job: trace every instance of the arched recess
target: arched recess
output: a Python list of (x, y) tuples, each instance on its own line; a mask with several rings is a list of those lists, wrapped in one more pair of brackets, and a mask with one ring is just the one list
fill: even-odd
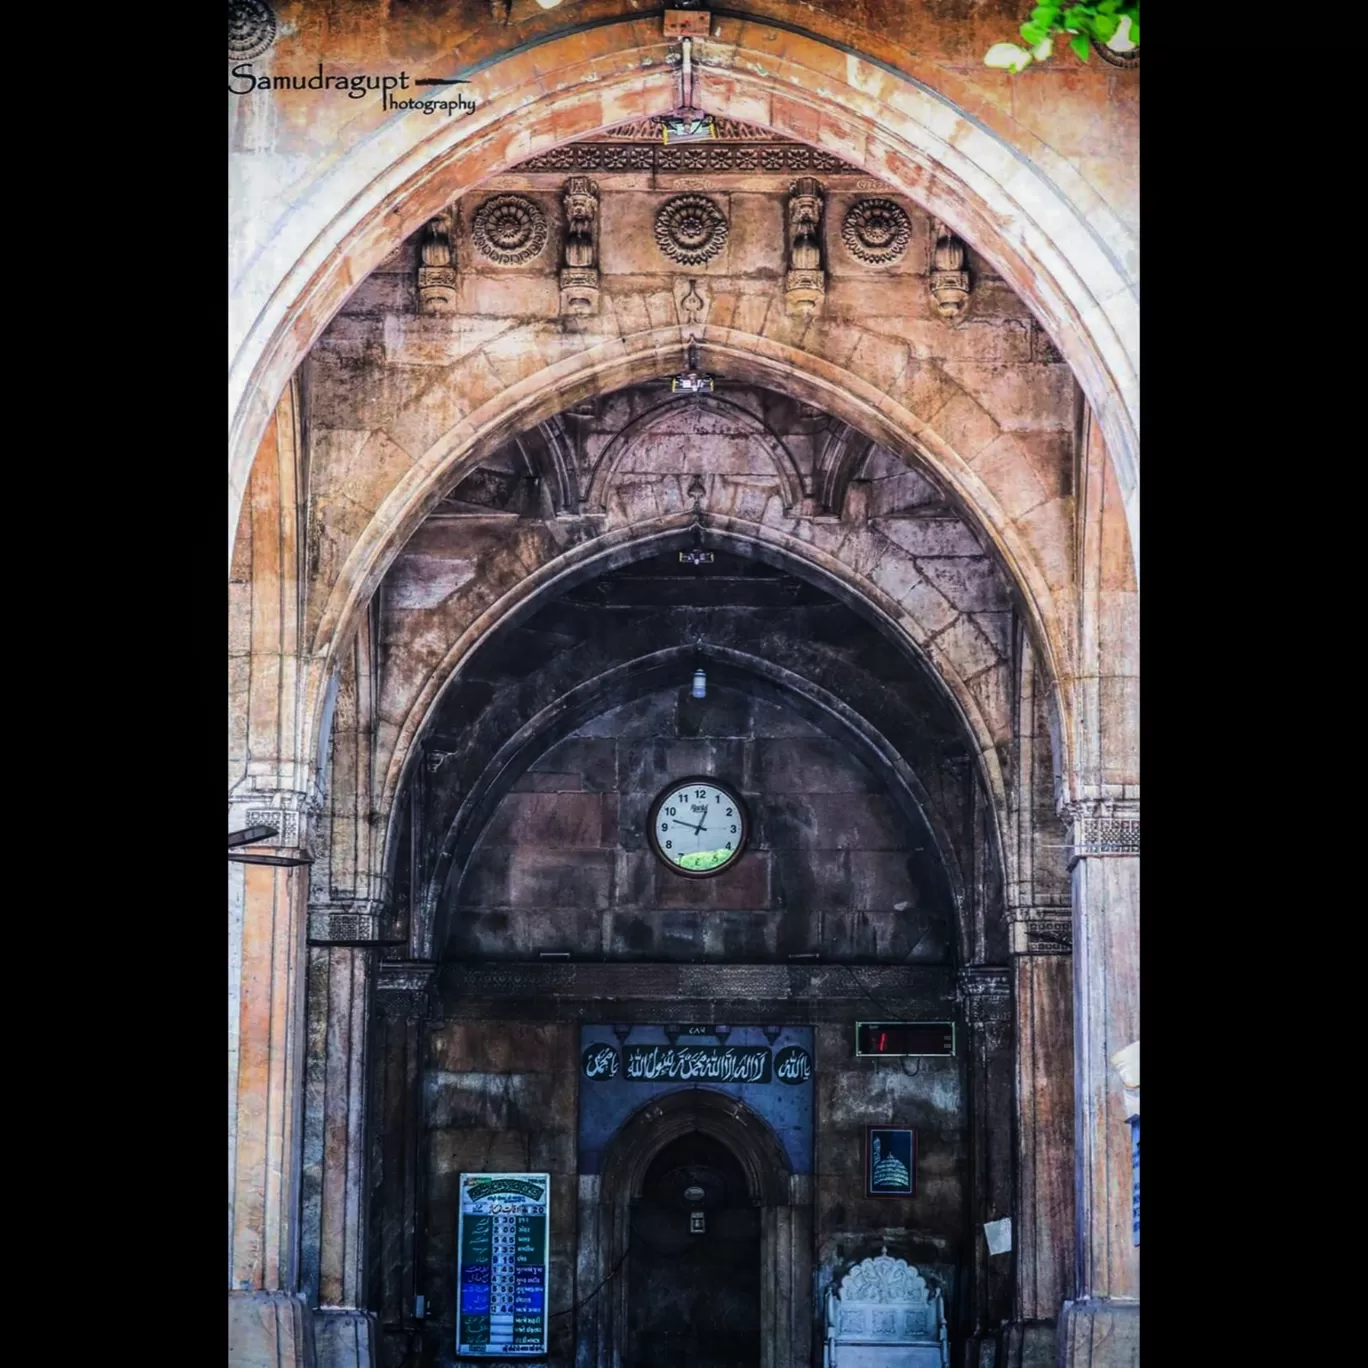
[(580, 1326), (580, 1344), (594, 1345), (593, 1368), (616, 1368), (626, 1343), (627, 1311), (626, 1279), (611, 1276), (624, 1265), (629, 1240), (631, 1202), (639, 1196), (651, 1162), (669, 1142), (697, 1130), (721, 1142), (737, 1157), (745, 1173), (751, 1201), (761, 1209), (761, 1368), (807, 1368), (812, 1348), (811, 1291), (812, 1176), (794, 1173), (783, 1145), (765, 1120), (738, 1099), (698, 1086), (671, 1093), (647, 1103), (625, 1122), (606, 1150), (596, 1193), (581, 1198), (580, 1280), (587, 1290), (604, 1284), (604, 1292), (582, 1312), (589, 1324)]
[[(703, 363), (716, 374), (762, 385), (825, 409), (913, 464), (943, 490), (970, 526), (982, 531), (1016, 593), (1025, 624), (1064, 719), (1062, 769), (1071, 774), (1073, 709), (1069, 692), (1072, 622), (1020, 528), (1008, 516), (983, 478), (926, 423), (855, 374), (794, 348), (725, 328), (707, 326), (700, 341)], [(306, 707), (313, 718), (332, 658), (350, 637), (388, 569), (419, 525), (461, 475), (507, 438), (596, 393), (605, 393), (664, 373), (671, 351), (683, 342), (680, 328), (661, 328), (633, 336), (630, 349), (621, 343), (588, 348), (511, 386), (444, 435), (392, 489), (353, 546), (331, 592), (316, 632)], [(402, 729), (382, 787), (380, 811), (389, 812), (412, 741), (439, 691), (464, 654), (511, 612), (567, 571), (595, 573), (629, 543), (688, 521), (663, 517), (652, 524), (612, 530), (534, 572), (476, 620), (452, 646), (428, 680)], [(874, 604), (896, 638), (929, 655), (932, 634), (869, 580), (804, 539), (797, 525), (785, 528), (711, 517), (709, 526), (752, 544), (787, 551), (817, 570), (849, 600)], [(996, 800), (1004, 790), (994, 738), (980, 716), (970, 688), (937, 656), (933, 667), (945, 676), (983, 760), (987, 788)]]
[[(831, 149), (922, 205), (982, 253), (1031, 307), (1073, 370), (1100, 424), (1126, 508), (1133, 556), (1138, 564), (1139, 409), (1138, 360), (1138, 285), (1132, 265), (1135, 245), (1126, 229), (1079, 185), (1067, 193), (1032, 160), (931, 88), (880, 62), (860, 59), (811, 34), (786, 33), (781, 56), (742, 24), (725, 41), (701, 43), (698, 60), (710, 109)], [(467, 118), (437, 122), (416, 114), (394, 117), (349, 154), (330, 159), (311, 186), (292, 197), (266, 248), (248, 262), (233, 287), (239, 309), (230, 372), (229, 555), (246, 478), (273, 407), (289, 378), (355, 286), (441, 207), (490, 176), (561, 143), (670, 108), (677, 98), (665, 40), (631, 20), (540, 43), (535, 63), (516, 53), (485, 66), (473, 81), (479, 107)]]
[[(909, 667), (923, 669), (943, 689), (965, 737), (987, 796), (995, 848), (1006, 878), (1011, 878), (1011, 843), (1004, 840), (1004, 827), (1009, 820), (1008, 787), (998, 743), (969, 685), (943, 656), (936, 656), (928, 634), (915, 635), (906, 613), (873, 585), (856, 577), (838, 559), (758, 525), (709, 518), (703, 534), (703, 545), (758, 559), (813, 583), (860, 615), (910, 658)], [(397, 797), (413, 766), (419, 763), (419, 741), (434, 716), (443, 691), (451, 685), (461, 664), (499, 630), (526, 620), (545, 603), (581, 583), (643, 558), (691, 544), (693, 519), (682, 515), (632, 527), (577, 548), (529, 575), (468, 627), (432, 672), (401, 725), (379, 797), (379, 811), (390, 815), (385, 849), (392, 849), (399, 812)]]
[[(422, 905), (432, 910), (434, 923), (411, 937), (410, 952), (417, 958), (442, 959), (447, 930), (441, 914), (453, 905), (465, 860), (501, 798), (539, 756), (593, 716), (677, 682), (694, 656), (693, 647), (667, 648), (583, 681), (551, 705), (540, 710), (501, 745), (476, 784), (466, 794), (448, 828)], [(964, 921), (966, 886), (950, 835), (934, 802), (911, 764), (874, 724), (819, 684), (760, 657), (738, 650), (709, 647), (702, 652), (714, 683), (725, 684), (737, 677), (759, 682), (761, 695), (792, 709), (847, 745), (853, 754), (887, 782), (889, 794), (906, 819), (927, 830), (956, 915), (956, 941), (961, 962), (969, 957), (969, 939)], [(1001, 864), (1002, 849), (995, 844), (992, 854)]]
[(647, 440), (653, 430), (673, 417), (682, 403), (727, 417), (762, 446), (769, 456), (782, 489), (785, 514), (796, 512), (805, 492), (801, 473), (790, 451), (762, 420), (743, 406), (717, 395), (700, 394), (665, 398), (659, 406), (640, 415), (615, 436), (602, 451), (592, 473), (585, 499), (586, 510), (594, 512), (606, 512), (611, 479), (622, 458), (636, 445)]

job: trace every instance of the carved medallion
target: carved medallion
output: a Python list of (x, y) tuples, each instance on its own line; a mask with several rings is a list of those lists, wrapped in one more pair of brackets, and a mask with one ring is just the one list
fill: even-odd
[(658, 212), (655, 222), (655, 237), (661, 251), (672, 260), (683, 265), (701, 265), (715, 257), (725, 244), (729, 230), (725, 216), (714, 201), (702, 195), (686, 194), (667, 201)]
[(476, 213), (472, 228), (472, 238), (476, 247), (489, 259), (499, 264), (518, 266), (536, 256), (545, 246), (547, 239), (547, 225), (544, 213), (534, 201), (519, 195), (498, 195), (484, 202)]
[(910, 241), (911, 227), (907, 213), (893, 201), (881, 198), (859, 200), (847, 211), (842, 228), (842, 239), (849, 252), (859, 261), (873, 265), (887, 264), (901, 257)]
[(235, 59), (251, 59), (259, 56), (271, 46), (277, 35), (276, 19), (270, 6), (263, 0), (228, 0), (228, 56)]

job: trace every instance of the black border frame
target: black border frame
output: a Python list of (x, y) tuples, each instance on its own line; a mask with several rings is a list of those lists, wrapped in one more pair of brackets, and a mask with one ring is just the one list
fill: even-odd
[[(919, 1154), (918, 1134), (916, 1127), (888, 1124), (866, 1125), (864, 1142), (865, 1197), (905, 1200), (917, 1196), (917, 1170)], [(910, 1189), (906, 1192), (875, 1191), (872, 1187), (872, 1172), (871, 1157), (873, 1132), (889, 1130), (907, 1131), (911, 1137)]]
[[(735, 868), (748, 848), (751, 830), (751, 824), (748, 809), (738, 789), (727, 780), (708, 775), (690, 775), (675, 779), (659, 793), (650, 806), (647, 825), (647, 836), (650, 849), (659, 861), (672, 873), (684, 878), (701, 879), (716, 877)], [(741, 829), (735, 854), (726, 863), (709, 870), (682, 870), (664, 854), (659, 845), (655, 830), (657, 816), (666, 799), (680, 787), (690, 784), (708, 784), (726, 790), (736, 803)]]

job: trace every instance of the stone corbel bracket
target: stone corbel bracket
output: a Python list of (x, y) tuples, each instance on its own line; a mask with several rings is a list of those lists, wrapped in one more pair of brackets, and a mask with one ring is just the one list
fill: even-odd
[(972, 282), (968, 271), (964, 269), (965, 253), (964, 244), (939, 220), (934, 225), (933, 268), (929, 277), (929, 289), (939, 314), (942, 318), (952, 322), (962, 317), (968, 306), (972, 290)]
[(802, 177), (791, 183), (787, 208), (789, 268), (785, 280), (785, 310), (790, 315), (810, 316), (819, 309), (825, 295), (825, 272), (823, 268), (820, 228), (824, 204), (824, 190), (814, 177)]
[(420, 248), (421, 264), (418, 269), (418, 294), (420, 311), (425, 314), (447, 315), (455, 312), (457, 303), (457, 279), (454, 238), (454, 212), (448, 208), (427, 222)]
[(561, 316), (584, 317), (599, 313), (600, 279), (598, 267), (599, 229), (599, 187), (589, 177), (575, 176), (567, 180), (563, 198), (566, 221), (564, 259), (559, 278)]

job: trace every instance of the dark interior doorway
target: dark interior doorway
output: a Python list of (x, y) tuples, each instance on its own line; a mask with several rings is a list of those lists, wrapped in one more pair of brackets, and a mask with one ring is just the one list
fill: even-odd
[[(742, 1165), (723, 1143), (699, 1131), (672, 1140), (657, 1156), (646, 1175), (641, 1197), (633, 1206), (628, 1264), (628, 1351), (623, 1368), (758, 1368), (760, 1357), (760, 1210), (752, 1203)], [(701, 1211), (702, 1233), (690, 1231)]]

